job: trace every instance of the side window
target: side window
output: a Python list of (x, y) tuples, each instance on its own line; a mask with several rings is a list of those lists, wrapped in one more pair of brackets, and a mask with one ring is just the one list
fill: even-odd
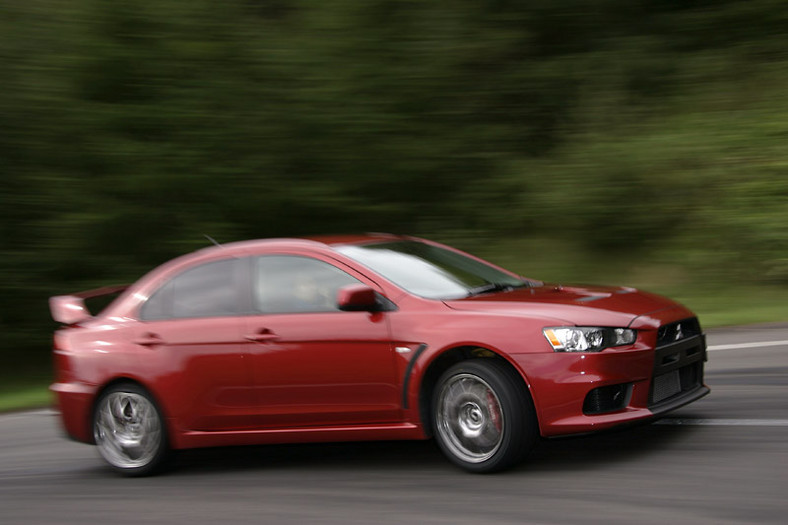
[(172, 279), (154, 293), (142, 307), (140, 314), (142, 320), (207, 317), (235, 315), (238, 311), (239, 294), (237, 274), (239, 266), (235, 258), (208, 263), (186, 270)]
[(330, 264), (312, 258), (296, 256), (260, 256), (255, 261), (254, 297), (256, 309), (263, 313), (327, 312), (338, 311), (336, 301), (338, 290), (344, 286), (361, 283), (357, 279)]
[(172, 318), (172, 297), (173, 281), (171, 280), (158, 289), (143, 305), (140, 311), (140, 318), (143, 320), (159, 320)]

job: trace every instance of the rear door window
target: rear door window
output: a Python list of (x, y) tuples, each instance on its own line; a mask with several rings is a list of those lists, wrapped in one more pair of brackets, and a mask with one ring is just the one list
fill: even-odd
[(148, 320), (226, 316), (237, 315), (240, 310), (240, 289), (239, 282), (241, 265), (237, 259), (228, 259), (207, 263), (187, 269), (173, 278), (154, 293), (140, 310), (141, 320)]

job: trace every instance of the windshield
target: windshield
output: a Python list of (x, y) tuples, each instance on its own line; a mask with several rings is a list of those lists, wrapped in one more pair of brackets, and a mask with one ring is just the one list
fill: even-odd
[(459, 253), (436, 246), (416, 241), (397, 241), (366, 245), (350, 245), (334, 247), (337, 251), (366, 266), (407, 291), (419, 296), (432, 299), (455, 299), (477, 294), (506, 290), (529, 285), (526, 281)]

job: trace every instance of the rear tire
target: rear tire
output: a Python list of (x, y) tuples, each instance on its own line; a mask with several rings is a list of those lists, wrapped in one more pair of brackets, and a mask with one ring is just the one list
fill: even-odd
[(151, 395), (139, 385), (132, 383), (123, 383), (108, 388), (100, 397), (96, 404), (93, 416), (93, 432), (95, 442), (102, 457), (115, 471), (127, 476), (143, 476), (152, 474), (161, 468), (168, 456), (168, 449), (166, 429), (161, 413)]
[(433, 429), (438, 445), (450, 461), (468, 471), (479, 473), (499, 471), (512, 466), (522, 460), (534, 445), (538, 436), (538, 426), (532, 401), (523, 380), (501, 361), (486, 358), (463, 361), (452, 366), (440, 378), (433, 393), (432, 406)]

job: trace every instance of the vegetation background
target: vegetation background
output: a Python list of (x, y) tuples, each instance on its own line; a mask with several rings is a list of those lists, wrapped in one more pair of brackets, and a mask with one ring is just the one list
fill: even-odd
[(204, 233), (222, 241), (261, 237), (363, 231), (414, 233), (451, 243), (530, 276), (547, 280), (607, 282), (640, 286), (684, 300), (706, 325), (788, 319), (788, 18), (788, 8), (779, 0), (458, 0), (448, 3), (419, 0), (23, 0), (0, 3), (0, 332), (0, 394), (30, 385), (35, 399), (51, 376), (48, 296), (134, 280), (159, 263), (207, 244)]

